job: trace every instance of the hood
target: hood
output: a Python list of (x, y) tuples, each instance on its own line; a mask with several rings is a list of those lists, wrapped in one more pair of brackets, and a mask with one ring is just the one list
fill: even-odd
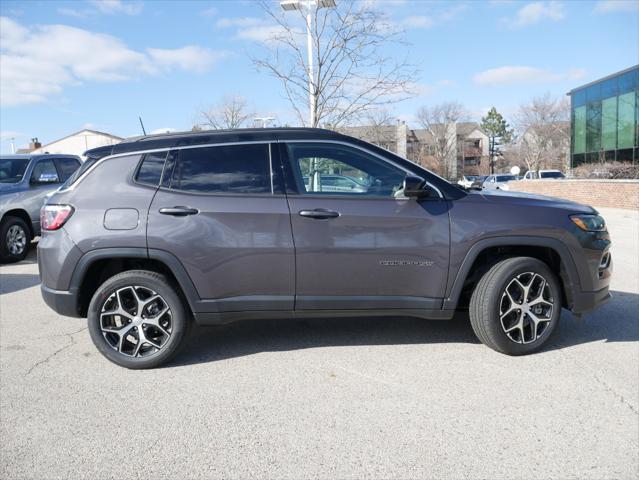
[(564, 210), (569, 210), (576, 213), (592, 214), (598, 212), (590, 206), (559, 198), (522, 192), (497, 190), (481, 190), (483, 191), (471, 192), (470, 195), (477, 195), (483, 197), (486, 201), (502, 204), (508, 204), (524, 206), (528, 206), (553, 207)]
[(18, 192), (24, 190), (24, 188), (21, 182), (17, 182), (19, 183), (0, 183), (0, 194), (5, 194)]

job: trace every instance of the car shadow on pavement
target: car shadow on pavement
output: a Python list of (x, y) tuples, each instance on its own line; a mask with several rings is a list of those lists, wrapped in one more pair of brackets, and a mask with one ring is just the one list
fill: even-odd
[(0, 275), (0, 294), (6, 294), (15, 292), (35, 286), (40, 284), (39, 275), (35, 274), (15, 273), (6, 273), (2, 272)]
[[(313, 319), (250, 320), (214, 327), (194, 327), (183, 351), (167, 367), (211, 362), (263, 352), (286, 351), (333, 346), (397, 345), (449, 343), (478, 344), (469, 322), (467, 313), (459, 312), (452, 321), (443, 321), (398, 317), (327, 318)], [(639, 309), (639, 294), (613, 291), (613, 300), (579, 322), (569, 312), (564, 310), (556, 332), (544, 351), (559, 349), (592, 342), (639, 342), (639, 321), (635, 312)]]

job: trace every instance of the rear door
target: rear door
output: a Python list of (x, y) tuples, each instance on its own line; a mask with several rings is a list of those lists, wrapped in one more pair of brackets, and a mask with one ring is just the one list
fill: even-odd
[(247, 143), (181, 149), (170, 152), (160, 188), (150, 206), (147, 237), (149, 249), (165, 250), (176, 256), (188, 273), (207, 311), (218, 312), (257, 310), (292, 310), (294, 297), (294, 252), (288, 204), (279, 177), (272, 177), (273, 162), (278, 162), (277, 152), (273, 158), (269, 143)]
[[(449, 233), (448, 202), (439, 197), (417, 201), (403, 197), (399, 191), (407, 171), (359, 148), (331, 142), (290, 142), (282, 149), (288, 160), (287, 190), (296, 249), (296, 309), (393, 309), (412, 308), (439, 309), (444, 295), (448, 271)], [(332, 188), (323, 188), (323, 176), (332, 179), (337, 175), (348, 178), (361, 187), (337, 192)]]

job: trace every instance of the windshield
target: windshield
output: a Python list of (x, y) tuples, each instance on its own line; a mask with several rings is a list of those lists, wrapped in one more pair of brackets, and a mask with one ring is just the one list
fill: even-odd
[(16, 183), (22, 180), (28, 164), (30, 160), (29, 158), (0, 158), (0, 183)]
[(99, 159), (93, 158), (88, 158), (64, 183), (61, 187), (61, 190), (70, 186), (87, 170)]
[(547, 172), (540, 172), (540, 177), (543, 178), (565, 178), (565, 175), (561, 172), (557, 171), (553, 172), (554, 171), (551, 171)]

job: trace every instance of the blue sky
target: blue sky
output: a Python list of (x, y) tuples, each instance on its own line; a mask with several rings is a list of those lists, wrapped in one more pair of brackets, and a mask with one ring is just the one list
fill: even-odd
[[(247, 54), (256, 49), (272, 25), (251, 1), (66, 1), (1, 1), (0, 50), (0, 148), (3, 153), (10, 151), (10, 137), (21, 147), (34, 135), (45, 143), (86, 127), (124, 136), (141, 134), (137, 116), (142, 115), (148, 132), (159, 129), (190, 129), (200, 107), (217, 103), (226, 93), (244, 96), (258, 116), (276, 116), (279, 123), (296, 122), (277, 82), (265, 73), (257, 73)], [(411, 123), (418, 107), (452, 99), (463, 103), (476, 119), (494, 104), (508, 118), (529, 98), (548, 92), (558, 96), (582, 84), (639, 63), (639, 0), (577, 1), (474, 1), (364, 0), (377, 4), (393, 21), (405, 28), (412, 61), (419, 67), (418, 97), (393, 106), (392, 114)], [(398, 56), (407, 53), (396, 46)]]

